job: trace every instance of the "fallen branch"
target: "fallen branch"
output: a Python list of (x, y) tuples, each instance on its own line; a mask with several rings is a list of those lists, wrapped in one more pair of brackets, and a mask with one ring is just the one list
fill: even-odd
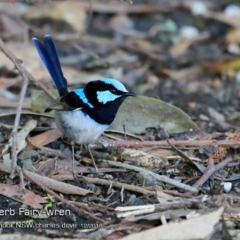
[[(122, 13), (129, 13), (140, 14), (145, 13), (162, 12), (166, 12), (170, 10), (170, 7), (158, 5), (152, 4), (154, 5), (144, 4), (132, 5), (116, 4), (102, 3), (97, 1), (93, 1), (95, 2), (92, 2), (92, 6), (87, 2), (83, 2), (79, 3), (79, 8), (81, 5), (81, 9), (90, 10), (93, 12), (104, 13), (115, 13), (113, 14)], [(172, 7), (174, 7), (173, 3), (171, 6)]]
[[(176, 140), (169, 140), (170, 143), (175, 146), (213, 146), (217, 147), (222, 146), (228, 146), (232, 147), (236, 146), (240, 146), (240, 141), (234, 140), (184, 140), (180, 141)], [(128, 141), (125, 140), (121, 141), (109, 141), (107, 147), (114, 147), (112, 148), (120, 147), (130, 147), (139, 148), (144, 147), (163, 146), (169, 146), (169, 143), (166, 141)]]
[[(193, 198), (193, 195), (192, 195), (185, 193), (181, 193), (175, 190), (167, 190), (161, 189), (160, 191), (162, 192), (170, 195), (179, 197), (184, 198)], [(156, 190), (156, 187), (154, 186), (146, 186), (143, 188), (149, 191), (153, 191)]]
[[(80, 181), (82, 181), (99, 185), (111, 186), (117, 188), (121, 189), (123, 188), (130, 191), (137, 192), (144, 195), (151, 196), (155, 196), (157, 195), (156, 190), (150, 191), (141, 187), (137, 186), (114, 181), (108, 180), (103, 179), (86, 177), (82, 176), (79, 180)], [(64, 179), (64, 175), (57, 175), (52, 177), (55, 179), (58, 180), (63, 180)], [(67, 180), (74, 180), (73, 176), (71, 175), (67, 175), (65, 176), (69, 179)]]
[(128, 164), (117, 162), (106, 160), (100, 160), (107, 163), (111, 165), (112, 166), (117, 166), (123, 168), (124, 168), (138, 172), (145, 176), (148, 175), (149, 175), (153, 177), (159, 181), (166, 183), (171, 185), (182, 189), (186, 191), (189, 191), (197, 194), (198, 190), (196, 187), (192, 187), (188, 185), (182, 183), (172, 179), (168, 177), (163, 175), (159, 175), (153, 172), (140, 167), (134, 166)]

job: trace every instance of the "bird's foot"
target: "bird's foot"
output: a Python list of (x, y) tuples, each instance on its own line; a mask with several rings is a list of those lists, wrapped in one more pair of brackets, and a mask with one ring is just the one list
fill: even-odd
[(79, 185), (80, 182), (79, 182), (78, 178), (81, 178), (82, 177), (82, 173), (80, 174), (77, 172), (76, 171), (74, 168), (72, 172), (73, 176), (73, 177), (76, 183)]
[(98, 168), (95, 162), (95, 160), (93, 156), (90, 148), (89, 145), (85, 145), (86, 149), (87, 148), (91, 158), (93, 166), (94, 166), (96, 173), (100, 173), (99, 172)]

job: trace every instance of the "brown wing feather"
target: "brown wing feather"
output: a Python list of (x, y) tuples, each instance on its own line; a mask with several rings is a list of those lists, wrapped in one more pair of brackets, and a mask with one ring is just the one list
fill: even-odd
[(45, 110), (44, 112), (49, 112), (53, 110), (66, 110), (68, 109), (68, 105), (64, 102), (61, 101), (61, 98), (56, 98), (58, 99), (53, 100)]

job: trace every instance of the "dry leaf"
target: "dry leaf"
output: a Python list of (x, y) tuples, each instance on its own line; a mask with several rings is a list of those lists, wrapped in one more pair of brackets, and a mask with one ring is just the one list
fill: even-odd
[(231, 59), (226, 59), (220, 60), (212, 64), (205, 65), (205, 70), (206, 70), (213, 73), (229, 74), (240, 71), (240, 57), (236, 57)]
[(219, 124), (222, 128), (222, 129), (227, 130), (229, 128), (229, 124), (227, 123), (226, 123), (224, 115), (220, 113), (213, 108), (212, 107), (208, 107), (208, 111), (210, 116), (211, 116), (211, 118), (215, 120), (215, 122)]
[(170, 52), (173, 58), (174, 56), (175, 58), (180, 56), (184, 54), (188, 49), (190, 45), (195, 41), (192, 40), (187, 40), (189, 41), (184, 41), (177, 44), (172, 47), (171, 46)]
[(163, 192), (159, 189), (157, 189), (157, 199), (159, 203), (167, 203), (165, 202), (176, 200), (177, 198)]
[(228, 42), (240, 44), (240, 29), (238, 28), (239, 29), (234, 29), (231, 31), (229, 31), (225, 37), (225, 40)]
[(209, 11), (204, 14), (203, 15), (203, 16), (214, 19), (229, 25), (233, 27), (240, 28), (240, 17), (238, 17), (228, 16), (223, 13), (217, 12), (211, 12)]
[(18, 186), (14, 186), (0, 183), (0, 190), (1, 194), (14, 200), (22, 203), (32, 207), (33, 208), (43, 209), (41, 203), (45, 203), (47, 202), (46, 199), (38, 195), (37, 195), (31, 191), (25, 189), (25, 194), (20, 194), (20, 189)]
[[(16, 55), (15, 56), (23, 61), (22, 65), (26, 68), (29, 73), (33, 75), (35, 80), (38, 81), (44, 79), (44, 80), (49, 79), (49, 83), (51, 78), (43, 65), (39, 56), (35, 48), (31, 42), (30, 41), (27, 45), (23, 43), (5, 43), (6, 47), (12, 52)], [(82, 83), (86, 83), (86, 81), (79, 71), (73, 69), (69, 67), (63, 67), (65, 66), (62, 67), (64, 75), (68, 81), (69, 85)], [(5, 67), (9, 70), (14, 70), (15, 68), (12, 62), (0, 51), (0, 66), (4, 66)], [(96, 74), (94, 75), (93, 73), (93, 77), (98, 77), (100, 76)], [(92, 78), (95, 79), (99, 79), (97, 78)]]
[(85, 25), (86, 17), (86, 11), (81, 7), (81, 3), (78, 1), (65, 1), (61, 2), (53, 3), (42, 5), (41, 7), (37, 5), (27, 9), (27, 11), (22, 15), (24, 19), (31, 22), (31, 25), (34, 20), (38, 20), (38, 22), (47, 18), (52, 25), (56, 22), (58, 21), (58, 24), (62, 24), (64, 23), (69, 25), (67, 29), (73, 29), (76, 33), (81, 34), (85, 32), (86, 24)]
[(54, 173), (56, 168), (56, 164), (57, 160), (55, 158), (51, 158), (49, 159), (48, 159), (37, 168), (36, 173), (43, 176), (52, 176)]
[(181, 70), (163, 69), (162, 72), (170, 77), (171, 79), (179, 81), (188, 81), (196, 78), (197, 75), (202, 72), (202, 68), (199, 66), (192, 66), (194, 67), (186, 68), (185, 68)]
[(172, 155), (176, 154), (171, 150), (165, 149), (152, 149), (148, 151), (147, 152), (153, 155), (164, 157), (174, 156)]
[(215, 224), (219, 222), (220, 219), (223, 212), (223, 206), (217, 210), (207, 214), (197, 217), (192, 218), (178, 223), (171, 223), (144, 231), (130, 235), (120, 239), (123, 240), (142, 240), (146, 239), (163, 240), (193, 240), (204, 239), (212, 233), (214, 229)]
[[(55, 141), (56, 140), (62, 136), (62, 134), (59, 129), (54, 129), (47, 131), (30, 138), (29, 137), (28, 149), (35, 149), (35, 146), (40, 147), (48, 144)], [(32, 145), (33, 144), (35, 145)]]
[[(29, 120), (25, 125), (17, 134), (17, 153), (18, 153), (24, 149), (27, 145), (26, 139), (29, 133), (36, 127), (37, 123), (37, 121), (35, 120)], [(12, 142), (13, 140), (14, 139), (10, 138), (8, 144), (7, 143), (2, 151), (2, 153), (6, 153), (9, 148), (12, 147)]]

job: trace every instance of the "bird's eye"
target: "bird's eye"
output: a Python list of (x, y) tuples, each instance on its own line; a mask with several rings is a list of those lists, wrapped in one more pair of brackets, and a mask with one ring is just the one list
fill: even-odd
[(111, 89), (111, 91), (110, 89), (111, 93), (116, 93), (118, 91), (115, 89)]

